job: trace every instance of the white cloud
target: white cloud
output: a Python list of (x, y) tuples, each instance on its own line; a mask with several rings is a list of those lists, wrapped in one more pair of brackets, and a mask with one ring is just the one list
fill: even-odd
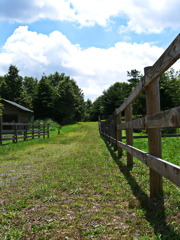
[(56, 71), (69, 75), (76, 80), (78, 85), (85, 91), (85, 97), (96, 98), (101, 94), (103, 90), (118, 81), (126, 81), (126, 72), (134, 68), (143, 72), (143, 68), (153, 64), (159, 58), (163, 51), (163, 49), (146, 43), (142, 44), (132, 44), (124, 42), (119, 42), (109, 49), (104, 49), (92, 47), (83, 50), (77, 45), (73, 45), (61, 32), (55, 31), (49, 35), (39, 34), (35, 32), (29, 31), (27, 26), (21, 26), (15, 30), (13, 34), (8, 38), (0, 54), (0, 75), (7, 73), (7, 70), (10, 64), (16, 65), (20, 71), (20, 74), (24, 76), (31, 76), (40, 78), (44, 71), (47, 75)]
[(123, 1), (115, 0), (33, 0), (29, 1), (15, 0), (0, 1), (0, 19), (2, 19), (24, 23), (29, 23), (37, 21), (41, 19), (47, 19), (64, 21), (64, 20), (77, 23), (81, 26), (93, 26), (97, 24), (104, 27), (107, 27), (112, 24), (111, 17), (118, 17), (126, 20), (126, 25), (124, 26), (121, 22), (119, 23), (121, 32), (128, 31), (132, 31), (138, 33), (159, 33), (167, 28), (178, 29), (180, 26), (180, 13), (179, 15), (180, 4), (180, 0), (170, 0), (172, 1), (164, 0), (127, 0)]
[(70, 7), (70, 3), (68, 1), (64, 0), (33, 0), (29, 1), (17, 0), (8, 0), (4, 1), (0, 1), (0, 18), (6, 20), (13, 21), (21, 23), (31, 23), (37, 21), (41, 19), (62, 20), (74, 21), (75, 19), (75, 15), (74, 10)]

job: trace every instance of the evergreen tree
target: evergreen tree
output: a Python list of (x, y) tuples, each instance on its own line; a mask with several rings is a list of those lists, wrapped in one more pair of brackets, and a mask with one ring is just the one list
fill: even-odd
[(34, 101), (34, 111), (35, 119), (41, 119), (52, 118), (53, 114), (53, 91), (52, 87), (48, 84), (46, 76), (43, 75), (41, 79), (38, 84), (37, 91)]
[(62, 124), (73, 123), (73, 122), (82, 120), (84, 112), (84, 100), (82, 92), (76, 84), (74, 80), (70, 79), (70, 77), (65, 75), (63, 80), (59, 81), (58, 85), (56, 89), (55, 99), (54, 106), (54, 118), (59, 122)]
[(90, 99), (86, 99), (88, 100), (84, 103), (85, 112), (84, 113), (84, 121), (90, 121), (91, 119), (91, 114), (92, 108), (91, 110), (92, 106), (92, 101)]
[(180, 105), (180, 74), (179, 72), (175, 72), (174, 69), (171, 68), (171, 69), (160, 76), (159, 80), (160, 90), (160, 94), (161, 110), (166, 110)]
[(136, 86), (141, 78), (142, 76), (140, 72), (141, 71), (139, 71), (135, 69), (134, 69), (130, 71), (127, 71), (127, 76), (129, 77), (128, 81), (129, 83), (129, 87), (131, 88), (132, 92)]
[(48, 81), (50, 85), (54, 87), (58, 86), (59, 82), (63, 80), (65, 76), (65, 73), (61, 73), (60, 75), (57, 71), (53, 74), (50, 74), (48, 77)]
[(31, 96), (33, 98), (35, 95), (37, 90), (38, 80), (36, 78), (30, 77), (25, 76), (23, 79), (23, 84), (25, 91), (26, 89), (27, 94)]
[(117, 108), (123, 103), (125, 98), (129, 96), (130, 92), (129, 84), (127, 83), (123, 83), (117, 82), (111, 86), (105, 91), (104, 90), (102, 99), (103, 109), (103, 115), (107, 117), (112, 114), (115, 110)]
[(0, 118), (2, 116), (2, 112), (3, 104), (1, 102), (2, 99), (0, 97)]
[[(132, 103), (132, 107), (133, 115), (145, 115), (146, 113), (146, 96), (145, 92), (146, 91), (142, 92), (136, 100)], [(133, 91), (140, 80), (141, 80), (142, 76), (140, 72), (135, 69), (132, 70), (127, 72), (127, 76), (131, 78), (128, 79), (129, 84), (129, 88)]]
[(18, 103), (20, 103), (21, 99), (22, 87), (22, 83), (23, 79), (20, 75), (19, 77), (19, 71), (16, 66), (10, 65), (8, 72), (9, 73), (4, 76), (4, 80), (1, 86), (1, 97), (9, 100), (14, 101)]
[(102, 119), (103, 117), (103, 103), (102, 98), (103, 100), (103, 95), (102, 95), (99, 97), (93, 102), (90, 113), (90, 120), (93, 121), (98, 121), (98, 117), (101, 116)]

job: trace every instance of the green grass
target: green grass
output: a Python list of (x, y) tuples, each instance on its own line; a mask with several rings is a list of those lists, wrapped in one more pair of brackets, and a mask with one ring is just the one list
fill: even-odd
[[(56, 131), (50, 133), (50, 138), (33, 140), (16, 144), (10, 144), (0, 148), (0, 239), (97, 239), (180, 239), (180, 232), (179, 228), (180, 222), (179, 212), (180, 208), (180, 195), (179, 188), (168, 180), (164, 180), (164, 196), (157, 200), (149, 201), (149, 182), (148, 169), (139, 161), (134, 158), (134, 165), (133, 169), (126, 167), (126, 158), (125, 153), (121, 160), (117, 159), (117, 155), (109, 145), (99, 136), (97, 123), (79, 123), (62, 127), (60, 136)], [(172, 158), (169, 152), (168, 158)], [(168, 141), (165, 146), (170, 145)]]

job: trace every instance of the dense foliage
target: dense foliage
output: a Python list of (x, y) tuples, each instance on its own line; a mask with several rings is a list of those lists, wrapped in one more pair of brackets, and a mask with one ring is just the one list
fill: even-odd
[[(100, 115), (102, 119), (106, 118), (114, 112), (115, 108), (119, 107), (134, 89), (142, 77), (141, 73), (135, 69), (127, 72), (128, 79), (128, 83), (122, 82), (117, 82), (105, 91), (104, 91), (102, 95), (96, 99), (92, 105), (91, 110), (91, 120), (97, 120), (98, 116)], [(174, 69), (170, 69), (159, 77), (160, 90), (160, 94), (161, 110), (165, 110), (169, 109), (173, 107), (180, 106), (180, 71), (175, 72)], [(133, 115), (137, 116), (146, 114), (146, 98), (145, 91), (140, 94), (140, 96), (133, 102), (132, 107), (133, 111)]]
[(68, 76), (66, 77), (64, 73), (60, 74), (57, 72), (48, 76), (44, 74), (39, 82), (36, 78), (30, 77), (25, 76), (24, 78), (19, 75), (19, 71), (15, 66), (11, 65), (9, 68), (8, 73), (0, 78), (0, 96), (8, 100), (13, 101), (26, 107), (34, 111), (34, 116), (35, 120), (40, 119), (46, 119), (50, 118), (53, 119), (59, 123), (62, 124), (72, 123), (78, 121), (82, 121), (84, 118), (85, 105), (84, 98), (82, 91), (77, 85), (75, 81)]
[[(24, 76), (24, 78), (19, 75), (19, 71), (15, 66), (11, 65), (9, 68), (8, 73), (0, 77), (0, 97), (13, 101), (33, 110), (35, 119), (46, 119), (50, 118), (63, 125), (79, 121), (97, 121), (99, 115), (105, 119), (114, 112), (115, 108), (119, 107), (134, 89), (142, 77), (141, 73), (135, 69), (127, 72), (127, 82), (117, 82), (111, 86), (106, 90), (104, 90), (102, 95), (97, 98), (93, 103), (90, 99), (84, 102), (84, 97), (81, 89), (77, 85), (75, 81), (63, 73), (56, 72), (47, 76), (44, 73), (39, 83), (36, 78)], [(180, 72), (175, 72), (172, 68), (170, 70), (164, 73), (159, 79), (160, 87), (161, 109), (164, 110), (180, 105)], [(133, 103), (133, 115), (146, 115), (146, 97), (144, 91)]]

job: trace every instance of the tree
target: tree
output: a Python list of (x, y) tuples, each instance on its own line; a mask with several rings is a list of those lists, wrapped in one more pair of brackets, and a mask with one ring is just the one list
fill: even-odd
[(103, 95), (102, 95), (100, 96), (93, 102), (90, 113), (90, 120), (93, 121), (98, 121), (98, 116), (101, 116), (102, 119), (103, 113), (103, 102), (102, 104)]
[(38, 82), (37, 78), (29, 77), (25, 76), (23, 79), (23, 84), (24, 88), (29, 95), (33, 98), (35, 96), (37, 88)]
[(53, 74), (50, 74), (48, 77), (48, 81), (50, 85), (54, 87), (58, 86), (59, 82), (63, 80), (65, 76), (65, 73), (61, 73), (60, 75), (57, 71)]
[(142, 74), (140, 73), (141, 72), (135, 69), (134, 69), (130, 71), (127, 71), (127, 76), (131, 78), (128, 79), (129, 85), (129, 87), (131, 88), (132, 92), (142, 77)]
[(77, 85), (74, 80), (70, 79), (70, 77), (65, 75), (63, 80), (59, 81), (58, 85), (56, 88), (54, 106), (54, 119), (62, 124), (67, 124), (82, 120), (83, 119), (84, 111), (84, 98), (82, 92), (82, 91)]
[(160, 76), (159, 80), (160, 90), (160, 94), (161, 110), (166, 110), (180, 105), (180, 72), (175, 72), (172, 68), (168, 71), (167, 71)]
[(92, 101), (90, 99), (86, 99), (88, 100), (84, 103), (85, 112), (84, 110), (84, 121), (87, 122), (85, 121), (90, 121), (91, 117), (91, 112), (92, 108), (91, 110), (93, 103), (92, 105)]
[(34, 111), (35, 119), (41, 119), (52, 118), (53, 114), (53, 91), (52, 87), (48, 84), (46, 76), (43, 75), (41, 79), (38, 84), (37, 91), (34, 101)]
[(22, 83), (23, 79), (20, 75), (19, 77), (19, 71), (16, 66), (10, 65), (8, 72), (9, 73), (4, 76), (4, 80), (1, 86), (1, 97), (9, 100), (14, 101), (18, 103), (20, 103), (21, 99), (22, 87)]
[(117, 82), (111, 86), (105, 91), (104, 90), (102, 99), (103, 111), (103, 115), (107, 117), (112, 114), (115, 110), (117, 108), (123, 103), (125, 98), (129, 96), (130, 92), (129, 86), (128, 83), (123, 83)]
[[(145, 92), (142, 92), (136, 100), (132, 103), (132, 107), (133, 115), (145, 115), (146, 113), (146, 97)], [(138, 71), (135, 69), (132, 70), (127, 72), (127, 76), (131, 78), (128, 79), (130, 90), (133, 91), (138, 83), (141, 79), (142, 78), (142, 74)]]
[(1, 102), (2, 99), (0, 97), (0, 118), (2, 115), (3, 104)]

